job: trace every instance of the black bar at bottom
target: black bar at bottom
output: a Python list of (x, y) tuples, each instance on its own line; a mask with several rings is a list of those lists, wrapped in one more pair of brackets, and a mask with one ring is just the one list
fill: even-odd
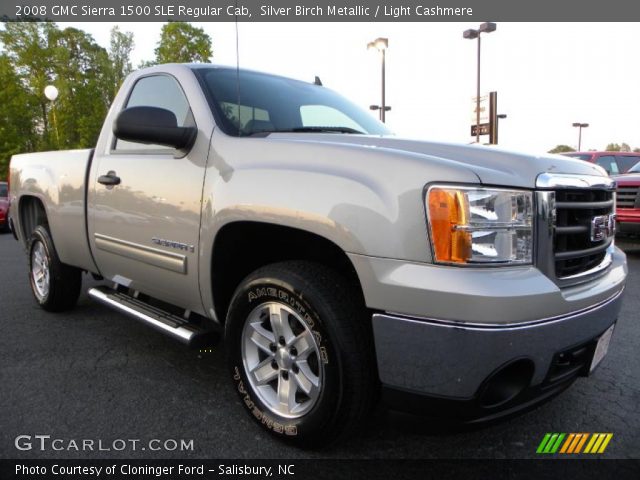
[(229, 459), (211, 460), (129, 460), (125, 459), (111, 460), (0, 460), (0, 479), (5, 480), (23, 479), (28, 480), (38, 479), (45, 480), (125, 479), (146, 480), (158, 479), (177, 480), (244, 479), (261, 478), (284, 479), (390, 479), (498, 479), (502, 478), (539, 480), (544, 478), (589, 479), (616, 478), (616, 480), (637, 479), (640, 471), (640, 459), (628, 460), (604, 460), (597, 456), (588, 456), (590, 460), (578, 459), (566, 459), (561, 455), (539, 455), (545, 460), (454, 460), (402, 460), (398, 459), (380, 460), (309, 459), (255, 460)]

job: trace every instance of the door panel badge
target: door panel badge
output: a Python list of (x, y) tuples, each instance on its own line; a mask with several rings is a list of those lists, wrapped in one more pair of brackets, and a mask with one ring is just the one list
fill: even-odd
[(183, 251), (194, 253), (195, 251), (195, 246), (188, 244), (165, 239), (162, 239), (157, 237), (153, 237), (152, 240), (153, 243), (160, 246), (168, 247)]

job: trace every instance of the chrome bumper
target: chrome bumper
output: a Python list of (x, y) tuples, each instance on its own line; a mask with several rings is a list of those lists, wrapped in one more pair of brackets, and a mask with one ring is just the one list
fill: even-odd
[(477, 396), (483, 382), (504, 365), (516, 360), (525, 359), (533, 363), (534, 368), (529, 387), (535, 387), (543, 383), (549, 372), (552, 360), (557, 353), (595, 339), (604, 332), (616, 321), (621, 305), (623, 289), (594, 307), (563, 316), (513, 325), (475, 325), (386, 314), (373, 314), (373, 325), (379, 377), (384, 386), (425, 395), (455, 399), (471, 399)]

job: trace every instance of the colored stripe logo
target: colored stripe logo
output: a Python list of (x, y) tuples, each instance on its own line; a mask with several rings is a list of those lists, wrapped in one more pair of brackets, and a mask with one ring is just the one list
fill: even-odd
[(542, 454), (578, 454), (582, 453), (587, 454), (603, 454), (613, 436), (613, 433), (571, 433), (567, 434), (563, 433), (546, 433), (538, 447), (535, 453)]

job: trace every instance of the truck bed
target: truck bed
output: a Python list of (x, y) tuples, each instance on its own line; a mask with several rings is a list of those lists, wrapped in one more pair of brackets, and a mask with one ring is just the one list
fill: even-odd
[[(11, 213), (15, 226), (23, 223), (18, 221), (18, 215), (29, 215), (27, 204), (39, 201), (46, 212), (49, 226), (62, 262), (93, 272), (98, 271), (92, 258), (87, 240), (86, 219), (86, 189), (89, 184), (87, 177), (93, 155), (93, 149), (55, 151), (13, 155), (11, 162), (10, 181), (10, 195), (13, 208)], [(30, 238), (18, 227), (17, 235), (26, 248)]]

